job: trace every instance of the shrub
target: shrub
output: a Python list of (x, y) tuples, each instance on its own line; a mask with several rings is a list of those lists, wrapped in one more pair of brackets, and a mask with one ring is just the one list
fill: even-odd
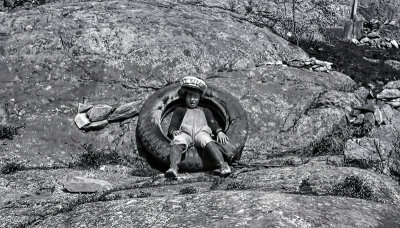
[(332, 155), (340, 155), (344, 153), (345, 146), (347, 141), (353, 137), (360, 138), (368, 135), (372, 128), (371, 126), (363, 125), (358, 126), (350, 125), (344, 128), (335, 130), (330, 134), (324, 137), (320, 141), (312, 142), (306, 150), (307, 151), (307, 155), (311, 156)]
[(136, 198), (145, 198), (151, 196), (151, 193), (149, 192), (140, 191), (139, 194), (136, 195)]
[(229, 184), (226, 186), (226, 190), (245, 190), (249, 188), (242, 182), (238, 182), (236, 181), (234, 182), (227, 183)]
[(14, 135), (18, 135), (18, 132), (21, 127), (22, 129), (22, 126), (10, 126), (0, 125), (0, 140), (5, 139), (13, 140)]
[(74, 163), (72, 163), (68, 166), (72, 167), (91, 168), (98, 169), (101, 165), (106, 164), (120, 164), (126, 162), (126, 160), (121, 157), (118, 153), (114, 151), (96, 150), (92, 144), (85, 144), (82, 146), (86, 151), (87, 152), (81, 155), (80, 156), (79, 161)]
[(189, 187), (186, 187), (180, 190), (180, 194), (184, 195), (187, 194), (193, 194), (197, 193), (197, 189), (196, 188), (192, 186), (187, 186)]
[(370, 186), (367, 185), (364, 180), (357, 176), (348, 176), (350, 177), (346, 177), (344, 181), (335, 185), (332, 189), (330, 194), (337, 196), (344, 196), (354, 198), (367, 199), (371, 199), (373, 195), (373, 192)]
[(17, 171), (24, 169), (24, 166), (21, 164), (13, 162), (9, 162), (11, 163), (6, 163), (1, 169), (1, 173), (4, 174), (12, 174), (16, 172)]
[(212, 191), (213, 190), (219, 189), (217, 188), (220, 186), (223, 182), (224, 184), (225, 178), (215, 177), (213, 177), (212, 183), (209, 189)]

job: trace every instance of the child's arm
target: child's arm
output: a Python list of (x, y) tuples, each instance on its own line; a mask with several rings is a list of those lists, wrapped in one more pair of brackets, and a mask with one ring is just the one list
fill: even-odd
[(176, 135), (175, 133), (179, 133), (180, 131), (180, 126), (183, 118), (186, 112), (186, 109), (182, 107), (177, 107), (179, 108), (176, 108), (173, 114), (169, 127), (168, 132), (168, 136), (171, 137), (172, 137)]
[(213, 132), (213, 133), (217, 135), (217, 141), (223, 144), (226, 144), (229, 140), (228, 136), (224, 133), (222, 129), (219, 125), (217, 121), (215, 119), (212, 113), (209, 109), (205, 108), (203, 110), (206, 117), (207, 123)]

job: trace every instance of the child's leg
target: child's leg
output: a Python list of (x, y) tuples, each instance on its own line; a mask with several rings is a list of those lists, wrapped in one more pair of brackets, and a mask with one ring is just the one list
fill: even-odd
[(178, 176), (178, 166), (181, 160), (181, 157), (183, 152), (188, 146), (191, 142), (191, 138), (188, 134), (184, 133), (180, 133), (182, 134), (175, 136), (173, 141), (171, 142), (170, 149), (169, 159), (170, 163), (170, 168), (166, 171), (166, 175), (167, 177), (176, 179)]
[(182, 153), (185, 149), (186, 146), (181, 144), (182, 145), (171, 145), (170, 148), (170, 152), (169, 156), (170, 166), (171, 168), (178, 169), (178, 166), (181, 160)]
[(222, 154), (219, 149), (217, 145), (214, 141), (210, 141), (205, 147), (205, 150), (212, 160), (213, 161), (214, 161), (216, 166), (219, 168), (223, 165), (224, 161), (223, 155)]
[(195, 140), (195, 144), (200, 147), (204, 148), (207, 154), (218, 168), (220, 168), (221, 174), (221, 175), (225, 176), (230, 174), (232, 172), (231, 171), (228, 165), (224, 160), (223, 154), (221, 152), (217, 144), (211, 137), (209, 133), (205, 132), (201, 132), (196, 135)]

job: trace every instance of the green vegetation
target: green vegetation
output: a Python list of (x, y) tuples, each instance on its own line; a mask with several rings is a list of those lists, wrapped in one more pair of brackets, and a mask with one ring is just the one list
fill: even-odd
[(11, 163), (6, 163), (1, 169), (1, 174), (12, 174), (16, 172), (16, 171), (23, 170), (25, 167), (21, 164), (14, 162), (9, 162)]
[(190, 186), (186, 187), (180, 190), (180, 194), (183, 195), (189, 194), (193, 194), (197, 193), (197, 189), (193, 186)]
[(367, 199), (371, 199), (373, 195), (373, 192), (370, 186), (368, 186), (366, 182), (364, 180), (357, 176), (348, 176), (350, 177), (346, 177), (344, 181), (334, 186), (333, 187), (330, 193), (331, 195), (340, 196), (344, 196), (354, 198)]
[(24, 126), (12, 126), (0, 125), (0, 140), (6, 139), (13, 140), (13, 137), (18, 134), (19, 129), (23, 127)]
[(333, 133), (323, 137), (320, 141), (312, 142), (310, 146), (305, 149), (306, 155), (311, 156), (334, 155), (339, 155), (343, 154), (345, 147), (346, 142), (350, 139), (355, 137), (356, 138), (360, 138), (368, 135), (372, 128), (371, 126), (364, 125), (356, 126), (352, 125), (344, 128), (333, 131)]

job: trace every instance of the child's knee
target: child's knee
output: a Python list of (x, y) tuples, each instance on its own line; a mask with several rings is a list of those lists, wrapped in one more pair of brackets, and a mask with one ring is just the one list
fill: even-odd
[(215, 141), (212, 139), (210, 134), (203, 132), (202, 132), (200, 133), (196, 136), (195, 142), (196, 141), (195, 143), (196, 145), (202, 147), (200, 148), (205, 148), (208, 143), (213, 142)]

